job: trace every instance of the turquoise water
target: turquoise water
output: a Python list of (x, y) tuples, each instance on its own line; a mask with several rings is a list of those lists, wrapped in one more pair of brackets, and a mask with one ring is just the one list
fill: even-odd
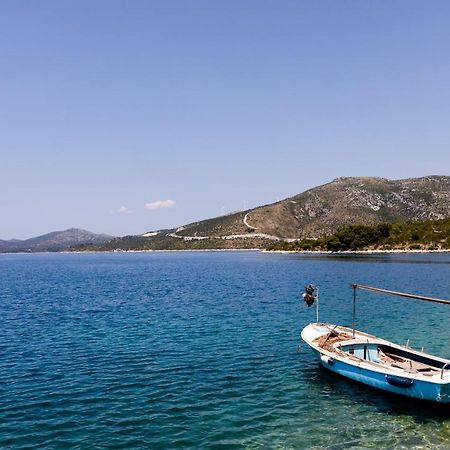
[[(312, 352), (298, 340), (300, 329), (315, 318), (315, 311), (301, 304), (298, 297), (305, 283), (314, 282), (321, 285), (321, 320), (351, 324), (352, 291), (348, 285), (354, 282), (448, 298), (450, 294), (450, 255), (413, 255), (349, 257), (328, 257), (232, 252), (197, 253), (0, 255), (0, 448), (97, 449), (173, 449), (182, 448), (247, 449), (450, 448), (450, 408), (437, 409), (406, 399), (391, 397), (332, 376), (319, 367)], [(410, 345), (450, 358), (450, 307), (360, 292), (358, 300), (358, 328), (404, 344), (410, 338)]]

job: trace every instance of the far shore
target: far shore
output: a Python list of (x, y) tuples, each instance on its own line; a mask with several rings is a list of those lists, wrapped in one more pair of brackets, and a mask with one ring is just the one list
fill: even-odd
[(316, 255), (332, 256), (333, 255), (360, 255), (393, 254), (443, 254), (450, 253), (450, 249), (431, 250), (409, 249), (375, 250), (343, 251), (337, 252), (328, 251), (294, 250), (269, 250), (257, 248), (249, 249), (241, 249), (237, 248), (235, 249), (166, 249), (130, 250), (107, 250), (103, 251), (97, 250), (90, 251), (86, 250), (69, 251), (65, 250), (56, 252), (2, 252), (0, 255), (12, 255), (16, 254), (20, 255), (45, 254), (91, 254), (114, 253), (156, 253), (179, 252), (257, 252), (267, 254), (293, 254)]
[(58, 253), (140, 253), (177, 252), (258, 252), (268, 254), (296, 254), (319, 255), (354, 255), (360, 254), (364, 255), (371, 254), (421, 254), (444, 253), (450, 253), (450, 249), (430, 250), (408, 249), (376, 250), (343, 251), (338, 252), (326, 251), (288, 250), (269, 250), (256, 248), (250, 249), (238, 249), (167, 249), (163, 250), (161, 249), (155, 250), (151, 249), (147, 250), (119, 250), (97, 251), (63, 251)]
[(261, 250), (262, 252), (267, 253), (286, 253), (309, 254), (338, 255), (368, 254), (418, 254), (441, 253), (450, 253), (450, 249), (429, 250), (415, 249), (392, 249), (388, 250), (369, 250), (347, 251), (331, 252), (333, 251), (318, 251), (296, 250)]

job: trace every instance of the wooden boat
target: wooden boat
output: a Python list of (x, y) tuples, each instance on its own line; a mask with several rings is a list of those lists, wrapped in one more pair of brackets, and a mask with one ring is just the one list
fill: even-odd
[[(418, 399), (442, 403), (450, 403), (450, 360), (438, 357), (402, 346), (363, 332), (355, 330), (353, 319), (353, 328), (331, 324), (318, 322), (309, 324), (301, 332), (302, 339), (318, 354), (321, 364), (327, 369), (348, 378), (382, 390)], [(358, 288), (442, 303), (450, 303), (450, 301), (408, 294), (360, 285), (353, 285), (354, 291)], [(318, 317), (318, 294), (315, 295)], [(311, 290), (309, 285), (309, 291), (311, 296)], [(354, 294), (354, 305), (356, 298)]]

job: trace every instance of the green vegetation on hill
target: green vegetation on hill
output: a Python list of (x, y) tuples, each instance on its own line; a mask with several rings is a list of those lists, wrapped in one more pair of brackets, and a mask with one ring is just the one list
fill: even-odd
[(75, 246), (70, 249), (72, 251), (139, 251), (162, 250), (203, 250), (236, 249), (264, 249), (267, 244), (267, 240), (256, 238), (224, 239), (216, 238), (212, 238), (201, 240), (186, 240), (161, 234), (150, 238), (146, 238), (141, 236), (127, 236), (120, 238), (113, 239), (106, 243), (100, 245), (90, 244)]
[(399, 223), (394, 224), (384, 223), (372, 226), (364, 225), (350, 225), (340, 228), (336, 232), (316, 240), (304, 240), (292, 242), (282, 242), (271, 245), (267, 250), (302, 251), (330, 251), (334, 252), (345, 251), (378, 250), (393, 250), (397, 249), (410, 250), (439, 250), (450, 249), (450, 219), (443, 220)]

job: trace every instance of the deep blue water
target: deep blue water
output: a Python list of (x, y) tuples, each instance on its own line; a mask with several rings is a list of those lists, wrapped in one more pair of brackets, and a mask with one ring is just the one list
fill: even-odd
[[(199, 448), (247, 449), (450, 448), (450, 408), (437, 410), (410, 400), (385, 395), (330, 375), (320, 368), (312, 352), (299, 339), (299, 330), (315, 318), (315, 311), (301, 304), (298, 296), (307, 282), (321, 284), (321, 320), (351, 325), (352, 293), (349, 284), (355, 282), (445, 298), (450, 298), (450, 255), (397, 255), (353, 257), (327, 257), (236, 252), (166, 253), (64, 254), (0, 255), (0, 448), (16, 449), (35, 448), (62, 449), (154, 449)], [(450, 307), (359, 292), (358, 297), (358, 328), (403, 344), (410, 338), (410, 345), (450, 358)]]

